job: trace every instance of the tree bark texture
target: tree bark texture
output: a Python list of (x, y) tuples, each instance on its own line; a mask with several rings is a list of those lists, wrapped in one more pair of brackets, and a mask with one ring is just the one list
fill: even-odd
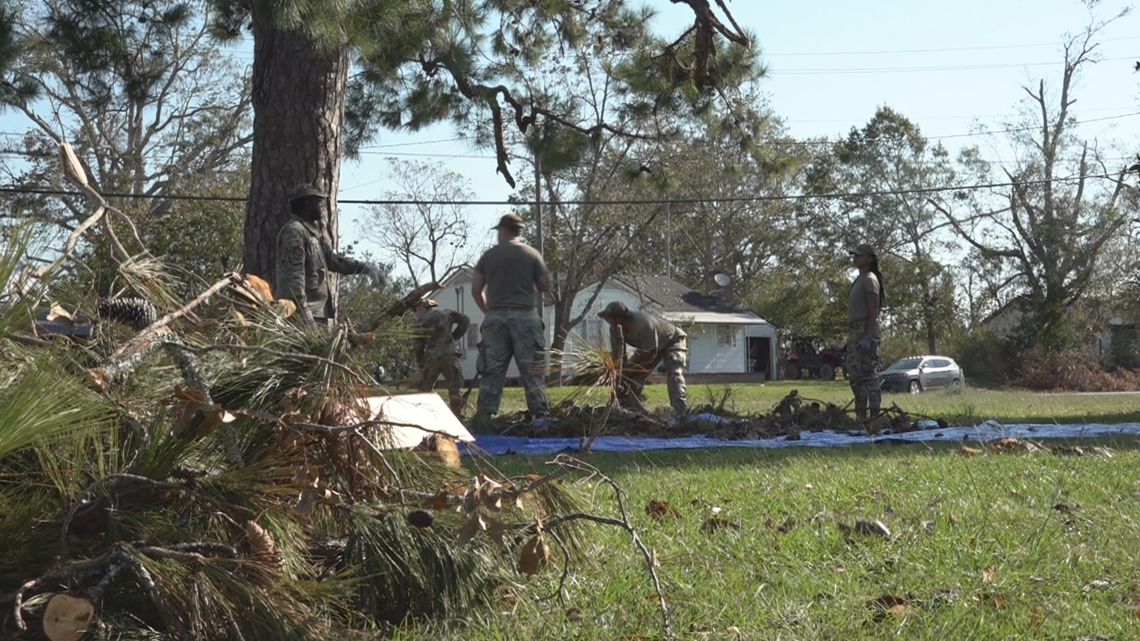
[[(326, 217), (322, 226), (332, 247), (336, 249), (338, 220), (336, 205), (342, 150), (342, 127), (349, 62), (346, 48), (329, 45), (317, 45), (301, 32), (276, 26), (270, 17), (255, 10), (253, 15), (254, 49), (252, 100), (254, 109), (251, 181), (244, 233), (244, 270), (274, 283), (276, 260), (276, 240), (278, 232), (289, 219), (288, 196), (298, 184), (310, 183), (330, 194)], [(336, 292), (334, 282), (329, 285)]]

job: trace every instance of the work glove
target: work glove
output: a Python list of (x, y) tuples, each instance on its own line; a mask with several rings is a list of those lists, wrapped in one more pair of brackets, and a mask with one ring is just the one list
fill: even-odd
[(858, 351), (865, 353), (869, 353), (873, 351), (874, 347), (874, 339), (870, 337), (865, 337), (861, 339), (857, 345)]
[(376, 265), (372, 264), (366, 263), (362, 269), (361, 273), (369, 277), (372, 281), (373, 287), (380, 287), (384, 282), (384, 278), (382, 272)]

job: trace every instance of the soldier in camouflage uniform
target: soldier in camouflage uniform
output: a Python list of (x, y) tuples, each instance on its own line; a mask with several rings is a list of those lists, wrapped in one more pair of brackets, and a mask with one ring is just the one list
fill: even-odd
[(629, 383), (629, 393), (640, 396), (648, 377), (658, 364), (664, 361), (670, 404), (676, 414), (684, 414), (687, 409), (687, 391), (683, 371), (688, 359), (687, 336), (685, 332), (665, 320), (640, 312), (632, 312), (621, 301), (612, 301), (598, 316), (609, 323), (611, 351), (615, 362), (625, 362), (626, 344), (635, 347), (635, 352), (623, 369), (626, 379)]
[(870, 245), (862, 244), (849, 251), (853, 264), (860, 272), (849, 290), (848, 311), (848, 332), (845, 359), (845, 368), (853, 394), (857, 419), (864, 422), (875, 418), (881, 410), (881, 391), (878, 370), (880, 364), (878, 351), (881, 335), (878, 319), (883, 298), (883, 283), (875, 251)]
[(413, 342), (414, 352), (420, 369), (416, 376), (421, 393), (432, 391), (438, 378), (442, 374), (449, 393), (449, 404), (455, 416), (460, 417), (463, 407), (462, 387), (464, 379), (459, 360), (459, 347), (457, 342), (467, 331), (471, 321), (467, 316), (456, 311), (442, 308), (433, 299), (425, 299), (414, 309), (416, 318), (412, 326), (417, 333)]
[(300, 185), (290, 196), (291, 218), (280, 231), (277, 238), (276, 267), (274, 294), (277, 298), (295, 302), (300, 317), (310, 324), (327, 324), (335, 320), (335, 311), (329, 289), (329, 271), (343, 274), (364, 274), (371, 278), (374, 286), (381, 286), (384, 277), (376, 266), (342, 256), (333, 250), (321, 232), (320, 223), (328, 195), (310, 185)]
[(523, 222), (520, 216), (508, 214), (494, 228), (498, 233), (498, 244), (483, 254), (475, 266), (471, 289), (475, 304), (487, 315), (481, 326), (480, 382), (477, 412), (474, 423), (477, 428), (498, 411), (506, 375), (512, 356), (515, 361), (525, 390), (529, 415), (533, 417), (544, 416), (549, 409), (543, 373), (544, 351), (544, 325), (535, 310), (538, 294), (550, 290), (550, 276), (540, 253), (520, 240)]

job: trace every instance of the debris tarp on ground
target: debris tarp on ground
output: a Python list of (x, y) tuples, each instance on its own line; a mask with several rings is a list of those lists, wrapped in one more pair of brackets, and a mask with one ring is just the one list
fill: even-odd
[[(974, 427), (954, 427), (926, 429), (896, 435), (872, 436), (826, 431), (811, 433), (796, 441), (785, 438), (725, 440), (699, 435), (664, 438), (637, 436), (600, 436), (591, 445), (591, 451), (645, 451), (669, 449), (691, 449), (721, 447), (779, 448), (792, 447), (838, 447), (869, 443), (900, 444), (933, 441), (951, 442), (970, 441), (984, 442), (1004, 438), (1035, 439), (1076, 439), (1140, 434), (1140, 424), (1132, 424), (1007, 425), (1000, 431), (993, 431), (984, 424)], [(462, 453), (495, 454), (545, 455), (566, 451), (577, 452), (585, 440), (581, 437), (532, 437), (477, 434), (475, 442), (461, 445)], [(1047, 449), (1056, 455), (1102, 455), (1098, 448), (1065, 447)]]
[(390, 428), (390, 437), (381, 445), (397, 449), (408, 449), (416, 447), (428, 436), (437, 435), (444, 435), (461, 442), (474, 442), (475, 438), (455, 416), (446, 403), (437, 393), (409, 393), (407, 394), (377, 395), (366, 397), (373, 420), (382, 421)]

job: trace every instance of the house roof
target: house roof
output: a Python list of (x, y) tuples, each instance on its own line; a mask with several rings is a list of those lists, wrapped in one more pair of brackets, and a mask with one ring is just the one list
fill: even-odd
[(622, 276), (615, 278), (661, 307), (664, 312), (683, 312), (689, 315), (699, 312), (724, 314), (747, 315), (759, 319), (755, 314), (718, 296), (702, 294), (670, 278), (662, 276)]

